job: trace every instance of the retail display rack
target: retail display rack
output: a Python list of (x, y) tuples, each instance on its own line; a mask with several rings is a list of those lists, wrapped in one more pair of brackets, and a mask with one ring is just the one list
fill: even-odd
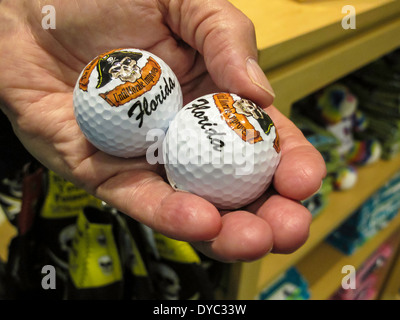
[[(344, 4), (353, 5), (356, 15), (356, 29), (343, 29), (342, 21), (346, 14), (342, 13), (343, 0), (301, 2), (290, 0), (249, 1), (241, 0), (230, 0), (254, 22), (258, 44), (260, 64), (265, 71), (276, 93), (275, 105), (288, 116), (293, 103), (400, 47), (400, 2), (393, 0), (354, 0)], [(253, 299), (277, 277), (290, 267), (295, 265), (302, 272), (309, 284), (312, 299), (328, 299), (340, 285), (341, 266), (351, 264), (357, 267), (385, 240), (400, 228), (400, 217), (395, 218), (386, 228), (364, 246), (355, 256), (347, 257), (339, 254), (322, 241), (353, 213), (352, 212), (394, 175), (400, 168), (400, 155), (388, 161), (382, 160), (372, 165), (360, 168), (358, 184), (351, 190), (329, 194), (329, 202), (323, 213), (312, 222), (309, 238), (303, 247), (291, 254), (285, 255), (271, 254), (255, 262), (235, 264), (231, 269), (227, 293), (224, 297), (231, 299)], [(395, 287), (389, 288), (382, 297), (386, 299), (394, 299), (400, 286), (400, 274), (393, 271), (391, 284)]]

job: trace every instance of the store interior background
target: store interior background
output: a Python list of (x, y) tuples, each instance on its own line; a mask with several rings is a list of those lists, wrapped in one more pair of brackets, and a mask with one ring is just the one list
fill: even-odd
[[(18, 208), (23, 198), (8, 193), (3, 179), (20, 178), (22, 172), (28, 173), (31, 182), (46, 181), (41, 185), (44, 189), (51, 184), (85, 201), (81, 203), (99, 204), (95, 200), (85, 196), (82, 191), (50, 172), (31, 163), (14, 162), (14, 176), (9, 172), (3, 173), (0, 191), (1, 198), (0, 227), (0, 299), (25, 298), (32, 296), (54, 299), (105, 298), (139, 299), (144, 298), (167, 299), (253, 299), (316, 300), (339, 299), (345, 300), (400, 299), (400, 168), (400, 36), (400, 2), (393, 0), (354, 0), (347, 3), (339, 0), (268, 0), (232, 0), (231, 2), (248, 15), (255, 25), (261, 66), (266, 73), (276, 94), (275, 106), (296, 122), (293, 111), (295, 106), (313, 100), (333, 84), (342, 83), (357, 96), (359, 109), (365, 112), (370, 124), (367, 133), (380, 141), (383, 147), (382, 157), (376, 163), (357, 166), (357, 182), (348, 190), (335, 190), (327, 180), (319, 192), (304, 203), (314, 215), (309, 238), (305, 245), (294, 253), (286, 255), (269, 255), (255, 262), (227, 265), (214, 262), (195, 252), (188, 244), (172, 241), (139, 225), (122, 222), (118, 213), (113, 212), (115, 219), (124, 226), (126, 233), (132, 235), (129, 256), (118, 260), (121, 272), (113, 274), (113, 278), (103, 279), (104, 290), (94, 288), (88, 295), (79, 290), (66, 290), (74, 285), (68, 277), (68, 263), (60, 268), (61, 279), (57, 279), (58, 290), (43, 290), (40, 280), (44, 277), (40, 270), (44, 263), (57, 265), (50, 257), (26, 257), (35, 264), (25, 270), (24, 286), (9, 279), (7, 262), (12, 250), (17, 250), (19, 255), (28, 254), (36, 244), (31, 241), (20, 240), (18, 245), (10, 246), (10, 241), (20, 236), (21, 230), (18, 224)], [(75, 225), (79, 210), (71, 209), (68, 214), (59, 216), (43, 213), (55, 206), (67, 203), (48, 200), (37, 210), (42, 230), (59, 228), (68, 224)], [(355, 9), (355, 29), (343, 27), (349, 13), (342, 10), (345, 3)], [(324, 131), (311, 132), (305, 129), (304, 134), (312, 141), (320, 142), (330, 136)], [(342, 285), (352, 280), (347, 277), (352, 267), (356, 272), (356, 289), (344, 289)], [(1, 145), (15, 143), (14, 137), (1, 136)], [(45, 197), (63, 198), (58, 193), (46, 191)], [(145, 248), (150, 242), (156, 247), (157, 255)], [(50, 240), (41, 238), (40, 249), (50, 247), (45, 242)], [(21, 152), (21, 159), (32, 160), (17, 147), (15, 152)], [(359, 90), (359, 83), (368, 84), (368, 90)]]

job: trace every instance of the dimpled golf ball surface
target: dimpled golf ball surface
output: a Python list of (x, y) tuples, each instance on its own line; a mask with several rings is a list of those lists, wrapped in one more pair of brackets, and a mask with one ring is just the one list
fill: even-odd
[(180, 85), (175, 75), (168, 65), (156, 56), (146, 51), (137, 49), (116, 49), (100, 55), (91, 61), (81, 73), (74, 89), (73, 100), (75, 117), (81, 130), (89, 141), (100, 150), (115, 156), (127, 158), (145, 155), (147, 148), (155, 141), (146, 138), (150, 130), (167, 130), (170, 122), (182, 107), (182, 94)]
[(168, 180), (172, 187), (177, 190), (187, 191), (198, 195), (213, 203), (218, 209), (236, 209), (246, 205), (257, 199), (270, 185), (280, 160), (279, 137), (276, 128), (267, 113), (253, 103), (234, 94), (224, 93), (217, 93), (201, 97), (191, 102), (182, 108), (171, 123), (163, 143), (163, 158)]

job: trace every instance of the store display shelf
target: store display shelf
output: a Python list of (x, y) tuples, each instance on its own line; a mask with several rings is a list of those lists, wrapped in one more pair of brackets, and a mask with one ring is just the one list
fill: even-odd
[[(257, 42), (260, 54), (260, 64), (266, 70), (270, 70), (282, 64), (325, 46), (361, 32), (389, 18), (394, 16), (400, 12), (400, 4), (395, 0), (354, 0), (349, 3), (343, 3), (343, 0), (311, 1), (302, 4), (295, 0), (254, 0), (250, 2), (246, 0), (229, 0), (248, 16), (254, 24)], [(342, 19), (348, 14), (342, 10), (346, 4), (352, 5), (356, 15), (356, 29), (344, 29), (342, 25)]]
[(276, 93), (275, 105), (287, 116), (290, 112), (291, 106), (294, 102), (378, 58), (384, 54), (400, 46), (400, 14), (400, 2), (395, 0), (356, 0), (352, 2), (356, 12), (356, 29), (343, 29), (341, 22), (344, 16), (342, 9), (345, 4), (341, 0), (321, 1), (312, 1), (308, 3), (300, 3), (293, 0), (255, 0), (250, 3), (245, 0), (231, 0), (232, 3), (245, 13), (253, 21), (256, 31), (260, 64), (265, 71)]
[[(231, 0), (231, 2), (246, 14), (254, 22), (259, 52), (259, 62), (269, 79), (276, 94), (275, 104), (285, 115), (289, 115), (293, 103), (300, 99), (362, 67), (384, 55), (400, 47), (400, 1), (392, 0), (355, 0), (350, 3), (356, 11), (356, 29), (343, 29), (341, 22), (346, 14), (342, 12), (343, 6), (347, 4), (340, 0), (320, 1), (272, 0), (267, 1), (255, 0), (250, 3), (246, 0)], [(329, 197), (328, 207), (312, 223), (308, 241), (295, 253), (287, 255), (269, 255), (263, 259), (250, 263), (238, 263), (232, 267), (227, 298), (234, 299), (252, 299), (286, 269), (298, 263), (321, 244), (325, 237), (344, 221), (361, 204), (400, 169), (400, 155), (390, 161), (383, 161), (360, 169), (359, 180), (354, 188), (345, 192), (333, 192)]]
[(380, 299), (383, 300), (400, 300), (400, 250), (399, 250), (396, 257), (395, 256), (395, 261), (393, 265), (392, 266), (390, 275), (386, 281), (384, 290), (381, 292)]
[(320, 244), (325, 238), (345, 220), (369, 197), (395, 174), (400, 170), (400, 154), (389, 161), (382, 160), (374, 164), (360, 168), (358, 182), (351, 190), (338, 192), (332, 192), (329, 196), (328, 205), (320, 215), (315, 218), (311, 225), (309, 237), (307, 241), (300, 249), (293, 253), (285, 255), (277, 254), (271, 254), (260, 260), (249, 263), (241, 263), (235, 264), (232, 268), (232, 274), (228, 298), (237, 299), (252, 299), (278, 276), (291, 266), (297, 263)]
[(285, 65), (267, 72), (268, 77), (276, 94), (274, 105), (278, 107), (284, 114), (289, 115), (291, 106), (296, 101), (314, 92), (360, 68), (377, 59), (386, 53), (394, 50), (400, 46), (400, 15), (396, 18), (383, 23), (372, 29), (356, 35), (352, 37), (323, 48), (306, 56), (293, 61)]
[(316, 300), (325, 300), (330, 298), (336, 291), (339, 287), (344, 276), (342, 273), (342, 268), (347, 265), (351, 265), (357, 270), (368, 257), (378, 249), (381, 244), (397, 231), (400, 229), (400, 214), (398, 214), (388, 225), (359, 248), (351, 255), (346, 255), (342, 253), (334, 247), (324, 241), (314, 250), (298, 263), (296, 267), (309, 284), (311, 299)]

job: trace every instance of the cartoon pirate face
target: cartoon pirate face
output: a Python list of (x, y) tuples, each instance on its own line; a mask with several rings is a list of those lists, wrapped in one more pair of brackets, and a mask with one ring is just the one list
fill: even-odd
[(248, 117), (250, 116), (255, 118), (256, 119), (257, 119), (263, 116), (260, 112), (260, 111), (256, 105), (251, 101), (246, 99), (240, 99), (233, 104), (237, 112), (237, 113), (242, 114)]
[(138, 60), (142, 57), (141, 53), (122, 51), (117, 51), (119, 52), (112, 53), (104, 57), (99, 61), (98, 66), (99, 80), (96, 88), (101, 88), (114, 79), (119, 79), (124, 82), (134, 82), (141, 77), (141, 70), (137, 64), (137, 60)]
[(275, 125), (273, 123), (270, 118), (264, 111), (251, 101), (246, 99), (241, 99), (237, 101), (232, 105), (235, 107), (237, 113), (245, 115), (247, 117), (252, 117), (257, 120), (263, 130), (265, 134), (269, 135), (271, 127)]
[(118, 61), (114, 62), (110, 68), (109, 73), (110, 73), (112, 78), (114, 79), (118, 78), (122, 81), (128, 81), (133, 82), (137, 80), (141, 76), (140, 72), (140, 68), (137, 65), (137, 64), (136, 60), (132, 59), (129, 57), (125, 57), (120, 61)]

